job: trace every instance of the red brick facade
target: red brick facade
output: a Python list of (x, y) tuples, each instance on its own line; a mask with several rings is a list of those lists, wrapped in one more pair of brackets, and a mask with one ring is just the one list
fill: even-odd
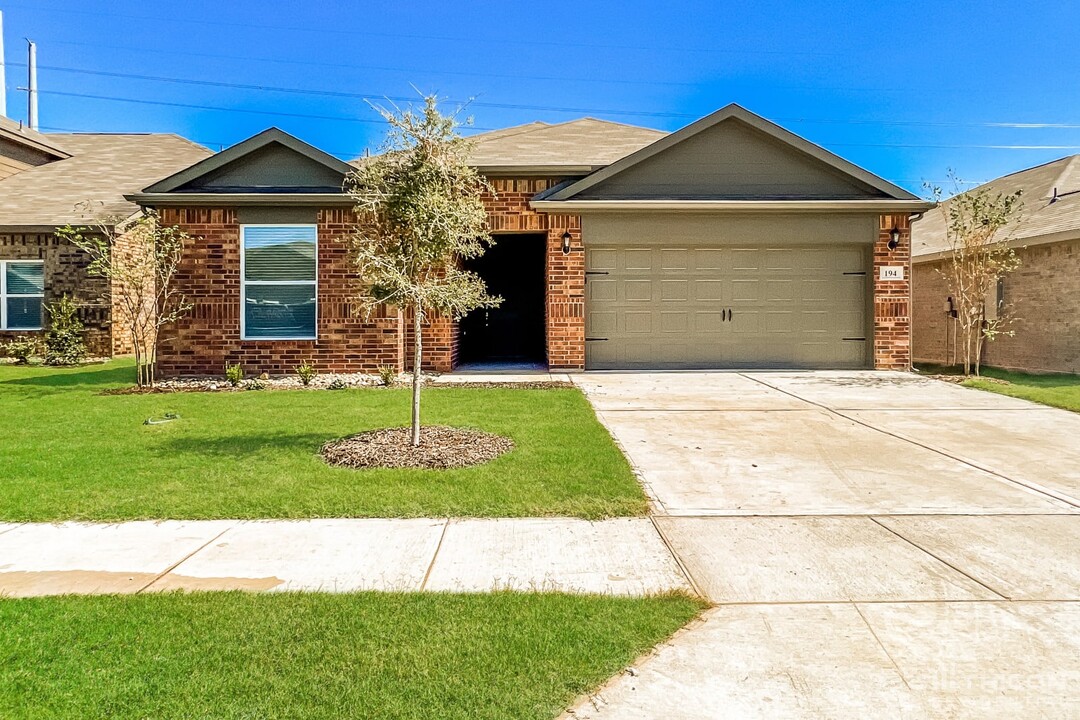
[[(878, 235), (873, 252), (873, 260), (874, 368), (881, 370), (909, 370), (911, 365), (911, 234), (908, 214), (881, 215)], [(903, 268), (903, 280), (882, 280), (880, 269), (886, 266)], [(899, 246), (891, 251), (888, 246), (893, 228), (899, 229)]]
[[(233, 208), (162, 208), (162, 223), (179, 225), (198, 240), (187, 250), (178, 285), (194, 305), (190, 314), (164, 333), (159, 353), (160, 376), (220, 375), (226, 363), (241, 363), (249, 373), (288, 374), (306, 359), (323, 372), (371, 372), (384, 365), (407, 370), (411, 359), (411, 321), (392, 308), (366, 319), (354, 316), (346, 246), (338, 240), (348, 231), (352, 211), (343, 208), (323, 209), (318, 213), (318, 340), (308, 341), (245, 341), (240, 339), (240, 226)], [(485, 198), (492, 234), (547, 233), (546, 274), (546, 336), (548, 365), (553, 369), (584, 369), (585, 261), (579, 216), (541, 213), (528, 206), (531, 198), (560, 181), (556, 178), (492, 178), (492, 193)], [(881, 215), (873, 262), (874, 368), (906, 370), (910, 365), (911, 331), (910, 308), (910, 231), (907, 214)], [(459, 325), (450, 318), (436, 317), (425, 328), (425, 366), (432, 371), (450, 371), (458, 361)], [(880, 266), (904, 266), (904, 280), (880, 280)], [(900, 228), (900, 244), (894, 251), (887, 248), (892, 227)], [(570, 232), (571, 252), (562, 252), (562, 235)]]
[[(90, 261), (89, 256), (68, 242), (49, 232), (0, 233), (0, 260), (44, 260), (44, 304), (51, 304), (64, 295), (69, 295), (78, 306), (78, 316), (85, 328), (84, 337), (90, 356), (104, 357), (131, 352), (130, 336), (122, 319), (114, 319), (114, 290), (106, 278), (90, 276), (87, 271)], [(0, 332), (0, 345), (22, 335), (43, 337), (44, 331), (13, 330)], [(44, 322), (47, 327), (48, 318), (45, 312)]]
[(318, 296), (317, 341), (240, 340), (240, 226), (233, 208), (161, 208), (161, 222), (166, 225), (178, 225), (196, 238), (191, 248), (185, 248), (183, 265), (176, 284), (194, 307), (175, 327), (164, 330), (158, 354), (160, 376), (222, 375), (225, 363), (240, 363), (248, 373), (291, 374), (303, 361), (310, 361), (322, 372), (350, 372), (373, 371), (384, 365), (401, 368), (401, 319), (396, 311), (388, 310), (366, 320), (354, 315), (346, 245), (337, 240), (348, 231), (352, 213), (347, 209), (323, 209), (318, 212)]

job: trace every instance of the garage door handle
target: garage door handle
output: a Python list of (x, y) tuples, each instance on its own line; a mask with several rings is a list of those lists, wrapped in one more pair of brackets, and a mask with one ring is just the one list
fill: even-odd
[(608, 339), (609, 338), (599, 337), (587, 337), (584, 339), (588, 342), (595, 341), (607, 341)]
[(585, 274), (586, 276), (593, 275), (607, 275), (610, 273), (607, 271), (586, 271)]

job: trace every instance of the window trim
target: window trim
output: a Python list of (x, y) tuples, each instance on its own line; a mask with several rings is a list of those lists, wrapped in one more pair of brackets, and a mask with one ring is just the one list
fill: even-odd
[[(249, 223), (240, 225), (239, 243), (240, 247), (240, 337), (241, 341), (266, 342), (293, 341), (314, 341), (318, 339), (319, 302), (318, 282), (319, 272), (319, 240), (318, 225), (311, 223)], [(246, 250), (245, 239), (246, 231), (248, 227), (301, 228), (309, 228), (315, 230), (315, 280), (306, 281), (246, 281)], [(269, 337), (249, 337), (246, 328), (246, 290), (248, 285), (265, 286), (292, 286), (307, 285), (314, 286), (315, 312), (314, 334), (309, 336)]]
[[(36, 332), (44, 329), (43, 317), (44, 313), (44, 259), (9, 259), (0, 261), (0, 330), (12, 332)], [(8, 294), (7, 289), (7, 270), (9, 264), (23, 264), (42, 265), (43, 291), (39, 293), (16, 293)], [(8, 328), (8, 302), (8, 298), (42, 298), (42, 319), (37, 327), (27, 328)]]

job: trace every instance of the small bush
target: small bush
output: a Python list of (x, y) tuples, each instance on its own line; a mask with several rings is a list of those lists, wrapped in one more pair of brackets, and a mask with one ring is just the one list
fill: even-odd
[(308, 361), (304, 361), (302, 364), (296, 367), (295, 371), (299, 378), (303, 386), (308, 387), (318, 374), (313, 364)]
[(260, 379), (254, 379), (245, 384), (244, 389), (250, 391), (258, 391), (266, 389), (267, 385)]
[(230, 364), (226, 363), (225, 370), (225, 375), (226, 379), (232, 387), (239, 387), (243, 381), (244, 375), (244, 370), (242, 365), (238, 363)]
[(2, 346), (7, 356), (14, 359), (15, 364), (24, 365), (29, 363), (31, 357), (42, 355), (41, 344), (39, 339), (35, 337), (25, 336), (17, 336), (14, 340), (10, 341)]
[(327, 387), (330, 390), (342, 390), (347, 389), (348, 385), (342, 378), (336, 378), (331, 381)]
[(383, 365), (378, 368), (378, 372), (381, 384), (386, 387), (390, 387), (396, 384), (398, 376), (397, 368), (387, 365)]
[(86, 348), (83, 336), (84, 326), (77, 316), (77, 305), (65, 294), (56, 302), (46, 307), (50, 320), (44, 343), (44, 360), (47, 365), (77, 365), (86, 358)]

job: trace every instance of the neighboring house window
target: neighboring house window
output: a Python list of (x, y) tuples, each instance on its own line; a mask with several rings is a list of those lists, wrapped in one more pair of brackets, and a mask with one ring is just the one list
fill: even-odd
[(27, 261), (0, 261), (0, 330), (38, 330), (42, 328), (42, 310), (44, 291), (44, 262), (39, 260)]
[(316, 338), (317, 276), (317, 228), (313, 225), (242, 225), (241, 230), (241, 335), (243, 339), (312, 340)]

